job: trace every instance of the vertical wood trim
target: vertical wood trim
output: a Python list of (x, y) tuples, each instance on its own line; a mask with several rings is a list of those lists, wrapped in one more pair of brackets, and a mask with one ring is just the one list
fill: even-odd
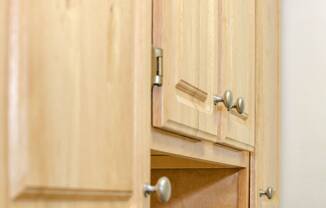
[(1, 0), (0, 3), (0, 207), (8, 207), (8, 175), (7, 168), (8, 162), (7, 164), (8, 159), (7, 142), (7, 77), (8, 69), (7, 71), (8, 61), (8, 15), (9, 11), (8, 4), (8, 0)]
[(247, 167), (239, 170), (238, 183), (238, 207), (241, 208), (248, 208), (249, 204), (249, 196), (250, 198), (249, 191), (250, 187), (249, 178), (250, 178), (249, 174), (250, 170), (249, 163), (249, 153), (247, 153)]
[(143, 192), (143, 187), (145, 183), (150, 183), (150, 155), (151, 123), (151, 78), (151, 69), (152, 27), (152, 0), (135, 0), (134, 6), (135, 6), (134, 30), (135, 34), (134, 49), (134, 71), (135, 69), (134, 78), (134, 111), (134, 140), (133, 149), (134, 153), (133, 162), (133, 177), (134, 175), (133, 193), (131, 201), (131, 207), (138, 207), (149, 208), (150, 204), (149, 197), (145, 198)]
[(24, 27), (26, 19), (21, 19), (22, 11), (21, 12), (22, 3), (18, 0), (14, 0), (10, 2), (8, 18), (9, 18), (9, 33), (8, 44), (9, 42), (8, 51), (8, 75), (7, 79), (8, 83), (8, 106), (7, 110), (8, 116), (8, 165), (10, 192), (10, 196), (13, 197), (23, 189), (24, 181), (24, 177), (27, 171), (28, 156), (27, 151), (27, 130), (28, 122), (25, 121), (26, 117), (26, 113), (21, 113), (27, 110), (28, 96), (26, 96), (27, 86), (26, 77), (24, 77), (25, 67), (25, 62), (21, 57), (22, 51), (24, 51), (26, 45), (23, 42), (22, 34), (24, 31)]
[[(256, 90), (256, 151), (251, 156), (251, 168), (250, 172), (251, 176), (250, 183), (251, 188), (250, 193), (250, 208), (274, 208), (279, 207), (279, 172), (280, 154), (279, 150), (280, 136), (280, 69), (279, 65), (280, 59), (280, 0), (257, 0), (256, 4)], [(259, 197), (259, 191), (267, 188), (267, 186), (272, 186), (277, 190), (272, 200)]]

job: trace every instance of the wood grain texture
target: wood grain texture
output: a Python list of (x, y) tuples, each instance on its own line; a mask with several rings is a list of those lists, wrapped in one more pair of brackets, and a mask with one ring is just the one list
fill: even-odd
[(247, 162), (248, 166), (245, 168), (240, 169), (238, 173), (238, 208), (249, 208), (250, 206), (249, 202), (250, 200), (250, 174), (249, 159)]
[[(173, 1), (153, 0), (153, 46), (163, 48), (163, 86), (153, 88), (153, 126), (189, 137), (221, 143), (240, 149), (254, 151), (255, 93), (254, 81), (255, 77), (255, 0), (249, 0), (242, 1), (236, 0), (215, 1), (211, 0), (195, 0), (187, 1), (181, 0)], [(229, 112), (222, 104), (213, 105), (213, 95), (223, 95), (225, 90), (231, 90), (235, 98), (244, 97), (246, 104), (246, 109), (244, 115), (240, 115), (233, 110)]]
[(7, 166), (8, 156), (7, 139), (6, 141), (7, 135), (7, 124), (6, 120), (7, 116), (7, 86), (8, 50), (8, 40), (9, 10), (8, 6), (9, 0), (1, 0), (0, 3), (0, 207), (7, 208), (9, 199), (8, 194), (8, 172)]
[[(35, 187), (40, 187), (38, 194), (45, 193), (41, 190), (61, 190), (59, 195), (66, 195), (73, 191), (77, 195), (84, 192), (93, 193), (101, 192), (108, 195), (117, 194), (126, 195), (131, 193), (132, 179), (131, 171), (132, 162), (133, 114), (133, 108), (125, 108), (125, 103), (131, 103), (129, 98), (133, 93), (133, 1), (91, 1), (85, 2), (75, 1), (67, 6), (66, 1), (24, 1), (16, 0), (11, 2), (11, 32), (9, 88), (10, 93), (9, 100), (9, 132), (11, 196), (15, 197)], [(120, 131), (123, 125), (124, 131)]]
[(194, 138), (215, 141), (217, 140), (217, 127), (219, 124), (219, 116), (214, 106), (212, 96), (217, 94), (218, 84), (218, 14), (217, 1), (211, 0), (177, 0), (175, 1), (153, 0), (153, 46), (158, 47), (163, 49), (163, 75), (164, 83), (162, 87), (154, 87), (153, 92), (153, 126), (161, 128)]
[(243, 97), (245, 101), (245, 116), (243, 117), (234, 111), (230, 112), (224, 112), (223, 117), (223, 121), (221, 124), (221, 137), (219, 137), (222, 141), (224, 143), (231, 146), (252, 151), (254, 146), (255, 112), (255, 0), (246, 0), (242, 1), (236, 0), (223, 0), (219, 2), (220, 27), (219, 46), (220, 46), (219, 61), (221, 73), (221, 79), (222, 91), (218, 94), (223, 94), (224, 90), (231, 90), (233, 93), (234, 101), (239, 97)]
[(194, 98), (199, 100), (203, 102), (207, 99), (207, 93), (203, 91), (198, 88), (195, 87), (183, 80), (181, 80), (176, 84), (176, 88), (181, 91), (193, 97)]
[(180, 157), (177, 157), (169, 155), (165, 155), (161, 153), (154, 151), (152, 151), (151, 156), (151, 169), (201, 169), (205, 169), (212, 168), (210, 169), (223, 168), (230, 168), (231, 166), (210, 162), (211, 163), (198, 160)]
[[(150, 89), (150, 75), (149, 71), (150, 67), (150, 56), (151, 43), (150, 39), (151, 35), (151, 1), (148, 0), (144, 5), (144, 0), (134, 0), (135, 4), (130, 4), (125, 1), (113, 1), (103, 2), (103, 4), (108, 4), (106, 8), (105, 5), (98, 5), (99, 1), (94, 3), (89, 2), (85, 5), (81, 6), (81, 2), (73, 0), (71, 1), (65, 1), (47, 2), (47, 6), (41, 2), (34, 2), (30, 5), (27, 4), (31, 1), (26, 1), (26, 5), (23, 1), (10, 1), (11, 12), (14, 10), (14, 15), (11, 13), (11, 21), (35, 23), (31, 29), (47, 29), (51, 30), (44, 34), (40, 34), (40, 43), (34, 43), (34, 39), (30, 39), (30, 33), (34, 33), (20, 24), (12, 26), (11, 31), (17, 33), (11, 38), (13, 43), (19, 43), (15, 49), (11, 48), (11, 54), (14, 50), (26, 55), (26, 51), (17, 50), (21, 47), (25, 49), (26, 45), (20, 45), (22, 41), (25, 43), (29, 41), (36, 44), (29, 44), (29, 46), (35, 46), (30, 52), (28, 57), (24, 57), (26, 62), (31, 61), (30, 57), (30, 53), (34, 54), (41, 51), (45, 53), (35, 64), (35, 66), (42, 66), (42, 71), (40, 67), (39, 70), (40, 74), (33, 74), (33, 76), (28, 78), (48, 78), (51, 82), (49, 83), (44, 80), (35, 80), (42, 82), (44, 89), (42, 90), (49, 92), (48, 98), (54, 95), (59, 96), (59, 91), (62, 87), (61, 93), (63, 97), (68, 97), (71, 90), (69, 80), (74, 77), (79, 79), (83, 76), (73, 76), (78, 74), (79, 65), (77, 63), (82, 52), (75, 53), (79, 44), (85, 44), (83, 49), (90, 49), (89, 53), (94, 52), (93, 50), (98, 49), (105, 48), (110, 51), (110, 49), (114, 48), (114, 52), (107, 54), (109, 57), (104, 57), (106, 54), (106, 50), (101, 50), (97, 53), (91, 54), (91, 55), (87, 53), (83, 59), (87, 64), (87, 58), (94, 61), (92, 69), (83, 68), (80, 72), (80, 74), (89, 72), (88, 79), (84, 76), (84, 82), (80, 84), (85, 84), (85, 88), (91, 92), (96, 91), (98, 85), (95, 85), (95, 81), (98, 81), (99, 75), (103, 66), (96, 68), (98, 65), (103, 64), (102, 59), (109, 59), (108, 64), (114, 61), (114, 67), (109, 67), (105, 70), (113, 70), (111, 75), (105, 77), (107, 87), (115, 93), (121, 93), (121, 90), (130, 89), (130, 94), (124, 98), (117, 101), (123, 102), (128, 97), (128, 103), (134, 103), (132, 110), (121, 111), (115, 105), (113, 97), (109, 104), (105, 107), (111, 108), (119, 113), (119, 116), (114, 116), (115, 120), (116, 118), (124, 120), (122, 112), (132, 112), (129, 116), (124, 118), (136, 118), (130, 123), (130, 126), (126, 126), (122, 125), (127, 132), (122, 133), (128, 136), (127, 140), (123, 140), (119, 142), (128, 141), (128, 144), (124, 145), (119, 144), (116, 148), (117, 152), (122, 147), (128, 146), (121, 151), (124, 156), (120, 158), (119, 154), (114, 157), (111, 157), (110, 160), (120, 161), (121, 164), (117, 167), (110, 166), (110, 161), (103, 160), (101, 152), (96, 152), (96, 154), (91, 154), (91, 149), (94, 148), (100, 151), (104, 148), (106, 152), (111, 149), (104, 146), (98, 149), (98, 145), (104, 145), (103, 143), (98, 143), (100, 134), (95, 134), (88, 141), (86, 134), (83, 138), (83, 141), (77, 141), (78, 138), (65, 138), (57, 137), (58, 140), (64, 144), (61, 145), (72, 144), (67, 147), (62, 146), (63, 148), (54, 155), (54, 151), (58, 150), (58, 146), (46, 147), (42, 149), (44, 143), (34, 143), (33, 155), (29, 155), (29, 159), (34, 159), (36, 163), (40, 160), (44, 161), (42, 164), (46, 168), (50, 166), (54, 172), (57, 168), (61, 170), (66, 167), (70, 169), (69, 171), (79, 171), (86, 176), (82, 180), (82, 184), (76, 184), (80, 186), (84, 185), (84, 182), (87, 182), (87, 178), (96, 179), (100, 179), (99, 176), (105, 171), (106, 180), (100, 182), (105, 186), (112, 176), (123, 177), (127, 174), (132, 176), (133, 185), (131, 187), (130, 180), (128, 183), (128, 178), (122, 183), (126, 183), (130, 184), (126, 187), (132, 190), (133, 194), (130, 198), (108, 197), (105, 189), (103, 193), (103, 197), (94, 197), (97, 190), (90, 190), (90, 193), (86, 191), (82, 194), (83, 190), (77, 187), (77, 193), (68, 192), (75, 189), (70, 187), (69, 182), (58, 189), (60, 190), (54, 189), (54, 186), (47, 186), (43, 189), (36, 190), (32, 195), (28, 195), (28, 191), (19, 195), (24, 197), (16, 200), (8, 196), (9, 185), (8, 180), (9, 176), (7, 176), (8, 170), (8, 150), (7, 145), (8, 139), (6, 135), (6, 128), (7, 124), (6, 107), (7, 99), (6, 95), (8, 91), (8, 77), (6, 65), (6, 37), (7, 33), (6, 30), (8, 25), (5, 24), (9, 16), (6, 12), (6, 7), (9, 2), (5, 0), (0, 2), (0, 21), (0, 32), (1, 30), (0, 49), (1, 54), (0, 58), (1, 62), (0, 69), (0, 95), (1, 99), (0, 106), (0, 150), (0, 193), (0, 207), (13, 208), (55, 208), (84, 208), (91, 207), (108, 208), (146, 207), (150, 205), (143, 195), (142, 188), (144, 183), (149, 181), (149, 138), (145, 135), (150, 133), (150, 111), (150, 90), (144, 90), (144, 88)], [(137, 83), (144, 83), (136, 86), (136, 82), (128, 82), (128, 87), (124, 87), (124, 89), (114, 89), (115, 85), (113, 81), (119, 78), (119, 86), (125, 85), (118, 71), (125, 67), (135, 71), (135, 80), (142, 80)], [(60, 176), (63, 181), (66, 179), (70, 182), (67, 178), (70, 175), (64, 174), (56, 175), (58, 178), (47, 178), (46, 176), (56, 173), (50, 173), (45, 169), (40, 178), (36, 178), (36, 180), (41, 180), (46, 186), (48, 182), (57, 182), (58, 179), (60, 183)], [(80, 37), (76, 32), (83, 32), (78, 30), (81, 14), (85, 14), (87, 16), (91, 15), (93, 17), (85, 17), (86, 25), (85, 34)], [(52, 69), (62, 73), (63, 79), (61, 83), (58, 79), (59, 76), (54, 76), (51, 81), (50, 75), (46, 76), (44, 71), (49, 71), (48, 67), (57, 69)], [(85, 169), (82, 170), (78, 169), (78, 163), (69, 163), (70, 157), (82, 159), (89, 156), (91, 158), (83, 162)], [(97, 43), (91, 42), (98, 37), (101, 42), (101, 38), (108, 37), (114, 38), (108, 43), (115, 42), (112, 46), (108, 45), (100, 46)], [(119, 48), (119, 44), (123, 44), (130, 44), (129, 48), (134, 48), (134, 50), (127, 50), (130, 55), (126, 54), (117, 56), (124, 48)], [(35, 19), (39, 13), (51, 13), (43, 16), (50, 19), (54, 18), (50, 25), (44, 25), (48, 20), (41, 20)], [(65, 162), (61, 163), (61, 167), (53, 166), (53, 161), (58, 160), (63, 157), (67, 157)], [(70, 105), (71, 109), (75, 103), (68, 103), (68, 101), (60, 103), (64, 106), (55, 109), (55, 110), (68, 108)], [(78, 144), (89, 141), (89, 146), (85, 146), (79, 150), (77, 145), (74, 149), (74, 144)], [(60, 30), (62, 30), (62, 38), (67, 35), (71, 38), (65, 41), (57, 36)], [(62, 42), (67, 43), (67, 45), (61, 44), (56, 46), (56, 44), (52, 43), (49, 38), (54, 38), (54, 42), (61, 40)], [(72, 58), (70, 63), (67, 62), (55, 63), (61, 56), (64, 60)], [(128, 75), (122, 78), (126, 79), (134, 74), (132, 73), (125, 73), (122, 69), (120, 73), (123, 73), (123, 76)], [(95, 156), (99, 156), (92, 166), (97, 166), (92, 168), (87, 161), (94, 160)], [(26, 39), (18, 41), (19, 37), (18, 32), (22, 32), (25, 36)], [(132, 157), (132, 161), (138, 161), (127, 164), (129, 162), (123, 159), (128, 156)], [(106, 26), (101, 24), (106, 21), (109, 21), (108, 25), (112, 30), (105, 30)], [(51, 88), (52, 85), (56, 80), (65, 86), (59, 86), (55, 85)], [(124, 34), (120, 34), (121, 30), (129, 30), (134, 32)], [(64, 124), (57, 123), (56, 125), (62, 126), (66, 124), (65, 119), (59, 120)], [(97, 182), (95, 181), (89, 182), (91, 187), (97, 186)], [(124, 12), (128, 11), (128, 7), (130, 11), (127, 15), (123, 14), (123, 18), (118, 17)], [(55, 14), (59, 17), (58, 21), (62, 21), (62, 25), (54, 19)], [(29, 191), (40, 188), (34, 185), (30, 187)], [(84, 128), (100, 128), (104, 126), (94, 127), (92, 124)], [(82, 39), (83, 37), (87, 43), (78, 43), (78, 40)], [(20, 63), (12, 62), (13, 65), (18, 64), (22, 67), (26, 67), (25, 63), (20, 65)], [(118, 170), (130, 170), (130, 173), (122, 173)], [(126, 29), (123, 29), (122, 24), (124, 25), (128, 24), (131, 26)], [(41, 133), (49, 130), (49, 128), (43, 129), (38, 129)], [(42, 120), (31, 121), (33, 122), (40, 122), (39, 125), (44, 125)], [(102, 16), (103, 20), (96, 22), (96, 18)], [(29, 13), (28, 10), (33, 8), (36, 13)], [(114, 141), (118, 142), (119, 135), (117, 133)], [(45, 106), (43, 102), (41, 108), (49, 107), (50, 103)], [(88, 48), (91, 43), (95, 44), (94, 48)], [(98, 114), (99, 119), (98, 122), (103, 121), (100, 114)], [(59, 105), (61, 100), (50, 105)], [(70, 193), (68, 197), (62, 195), (62, 193)], [(62, 116), (64, 118), (69, 118), (70, 114)], [(68, 149), (75, 150), (75, 152), (64, 151)], [(98, 22), (93, 26), (91, 28), (90, 23)], [(65, 77), (66, 73), (71, 73), (71, 76)], [(36, 47), (43, 44), (48, 47)], [(116, 125), (121, 125), (118, 120), (116, 120)], [(112, 17), (107, 19), (104, 18), (105, 15)], [(90, 8), (80, 8), (84, 6), (90, 6)], [(97, 33), (101, 31), (103, 32), (103, 36)], [(92, 103), (92, 100), (87, 100), (88, 104)], [(58, 54), (61, 47), (62, 55)], [(65, 68), (55, 68), (59, 65)], [(50, 145), (52, 141), (48, 141), (44, 140)], [(88, 91), (84, 94), (91, 96)], [(31, 170), (26, 176), (30, 177)], [(70, 70), (72, 71), (68, 72), (64, 71), (64, 69)], [(34, 141), (35, 137), (27, 141)], [(105, 140), (110, 140), (110, 137), (106, 137)], [(99, 53), (104, 56), (97, 57)], [(34, 35), (36, 36), (39, 30), (37, 30)], [(77, 46), (76, 50), (71, 45)], [(74, 56), (74, 58), (69, 57), (69, 54)], [(74, 74), (72, 69), (75, 69), (76, 74)], [(143, 120), (143, 119), (147, 114), (147, 119)], [(115, 183), (119, 183), (119, 181), (115, 179)], [(136, 65), (136, 67), (129, 67), (132, 65)], [(30, 69), (31, 68), (22, 68), (25, 70)], [(91, 111), (90, 114), (93, 112), (92, 109), (87, 109)], [(99, 14), (94, 13), (95, 9)], [(130, 38), (129, 42), (124, 41)], [(23, 16), (23, 21), (19, 18)], [(94, 85), (91, 85), (92, 81), (94, 81)], [(49, 116), (54, 116), (51, 112)], [(46, 177), (49, 181), (44, 181)], [(136, 55), (132, 54), (135, 50)], [(66, 59), (62, 56), (68, 56)], [(57, 72), (50, 70), (55, 74)], [(136, 96), (142, 94), (142, 97)], [(95, 122), (97, 126), (100, 123)], [(70, 155), (75, 153), (79, 155)], [(72, 35), (71, 33), (76, 34), (76, 36)], [(143, 160), (142, 164), (138, 163)], [(54, 191), (57, 193), (50, 192), (48, 191)], [(88, 37), (94, 35), (96, 37)], [(119, 40), (115, 40), (118, 36)], [(54, 56), (50, 56), (52, 52)], [(120, 57), (124, 57), (123, 61)], [(49, 60), (53, 57), (53, 61)], [(77, 84), (75, 88), (79, 88)], [(58, 90), (54, 88), (58, 86)], [(97, 95), (97, 91), (93, 96)], [(147, 100), (143, 98), (147, 96)], [(105, 125), (113, 125), (108, 123)], [(39, 138), (43, 140), (47, 138)], [(131, 166), (125, 168), (126, 165)], [(73, 38), (76, 38), (75, 43)], [(53, 51), (58, 51), (57, 54)], [(45, 58), (48, 54), (48, 59)], [(100, 86), (101, 83), (96, 83)], [(45, 112), (38, 112), (41, 114)], [(33, 158), (38, 156), (40, 158)], [(145, 136), (148, 140), (144, 139)], [(22, 30), (16, 30), (24, 28)], [(76, 99), (74, 97), (70, 99)], [(126, 106), (118, 104), (120, 106)], [(84, 154), (84, 158), (81, 154)], [(29, 36), (26, 35), (28, 32)], [(56, 141), (55, 137), (53, 140)], [(94, 34), (95, 32), (98, 36)], [(90, 84), (87, 80), (91, 82)], [(133, 108), (138, 110), (133, 110)], [(57, 195), (60, 197), (55, 197)]]
[(208, 141), (203, 141), (199, 142), (191, 140), (186, 139), (176, 135), (164, 133), (164, 132), (153, 129), (152, 134), (152, 138), (151, 149), (158, 152), (168, 155), (172, 155), (184, 157), (190, 159), (202, 161), (214, 164), (219, 164), (224, 166), (235, 167), (247, 167), (248, 165), (249, 153), (245, 151), (240, 151), (229, 148), (223, 146), (215, 145)]
[(144, 184), (148, 184), (150, 181), (150, 151), (152, 122), (151, 119), (151, 79), (152, 81), (151, 72), (151, 58), (152, 44), (151, 40), (152, 34), (152, 0), (133, 0), (135, 9), (135, 22), (134, 26), (135, 34), (134, 68), (135, 72), (134, 91), (134, 125), (133, 156), (133, 194), (128, 207), (133, 208), (150, 208), (150, 203), (149, 198), (144, 198), (143, 189)]
[(172, 184), (172, 199), (166, 204), (159, 203), (155, 197), (151, 197), (151, 208), (162, 208), (166, 207), (173, 208), (217, 208), (215, 207), (224, 208), (239, 208), (238, 199), (238, 179), (239, 175), (237, 169), (203, 169), (199, 170), (195, 169), (189, 169), (185, 170), (152, 170), (152, 184), (155, 184), (158, 179), (163, 176), (167, 176), (170, 180)]
[[(256, 13), (257, 17), (256, 28), (256, 48), (257, 52), (256, 61), (257, 72), (256, 79), (256, 88), (257, 92), (256, 101), (256, 151), (252, 154), (251, 171), (251, 207), (256, 208), (279, 208), (280, 181), (279, 183), (280, 165), (280, 68), (279, 64), (280, 54), (280, 4), (278, 0), (263, 0), (257, 2)], [(264, 190), (271, 185), (276, 191), (272, 200), (268, 200), (266, 197), (259, 198), (259, 191)]]

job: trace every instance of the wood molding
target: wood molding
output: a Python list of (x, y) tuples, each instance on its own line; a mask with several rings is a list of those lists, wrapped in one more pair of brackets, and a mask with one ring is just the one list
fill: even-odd
[(178, 157), (167, 155), (162, 154), (158, 152), (152, 151), (151, 158), (151, 169), (205, 169), (230, 168), (231, 166), (205, 162), (197, 160), (180, 157)]
[(241, 205), (240, 199), (244, 196), (240, 196), (238, 191), (239, 187), (239, 181), (243, 177), (241, 177), (238, 169), (171, 169), (165, 170), (161, 169), (152, 171), (152, 183), (156, 183), (159, 177), (165, 176), (170, 177), (173, 189), (173, 196), (168, 203), (160, 203), (155, 197), (151, 197), (151, 207), (154, 208), (205, 208), (209, 207), (228, 208), (248, 208)]
[(132, 191), (124, 191), (112, 190), (114, 191), (106, 190), (78, 189), (62, 187), (45, 187), (31, 186), (27, 186), (22, 189), (14, 199), (18, 200), (25, 199), (33, 199), (37, 198), (52, 199), (63, 199), (67, 200), (72, 199), (77, 200), (75, 199), (82, 200), (100, 200), (117, 199), (124, 200), (131, 197)]
[(195, 87), (189, 83), (183, 80), (181, 80), (176, 84), (176, 88), (181, 91), (189, 95), (193, 98), (195, 98), (202, 102), (204, 102), (207, 98), (208, 94), (204, 91), (196, 87)]
[(153, 129), (152, 132), (152, 144), (151, 149), (168, 155), (180, 156), (191, 159), (197, 160), (214, 164), (218, 164), (231, 167), (239, 167), (239, 168), (248, 166), (249, 153), (245, 151), (241, 151), (219, 145), (215, 145), (212, 143), (207, 141), (203, 141), (195, 142), (191, 140), (183, 139), (184, 137), (176, 135)]
[(7, 85), (8, 79), (7, 81), (8, 65), (8, 46), (9, 12), (9, 0), (1, 0), (0, 3), (0, 207), (5, 208), (9, 207), (8, 200), (9, 202), (8, 191), (8, 171), (7, 167), (8, 163), (7, 133), (7, 96), (8, 98), (7, 91)]

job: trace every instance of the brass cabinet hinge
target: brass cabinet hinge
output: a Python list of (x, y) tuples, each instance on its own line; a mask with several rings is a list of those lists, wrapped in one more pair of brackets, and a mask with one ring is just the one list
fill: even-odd
[(162, 86), (163, 82), (163, 50), (160, 48), (153, 48), (152, 62), (153, 84), (155, 86)]

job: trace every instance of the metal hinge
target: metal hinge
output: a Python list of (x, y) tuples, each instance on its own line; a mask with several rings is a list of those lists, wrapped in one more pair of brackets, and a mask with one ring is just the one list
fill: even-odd
[(152, 74), (153, 72), (153, 85), (156, 86), (162, 86), (163, 80), (163, 50), (160, 48), (153, 48), (152, 68), (153, 69)]

